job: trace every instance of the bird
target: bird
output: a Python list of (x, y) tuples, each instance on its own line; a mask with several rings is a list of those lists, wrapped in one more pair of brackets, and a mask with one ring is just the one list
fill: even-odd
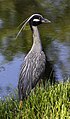
[(29, 95), (31, 91), (36, 85), (41, 78), (41, 77), (43, 74), (45, 70), (46, 59), (45, 54), (43, 51), (43, 50), (40, 37), (38, 29), (38, 25), (42, 24), (43, 23), (48, 23), (52, 22), (42, 16), (41, 14), (33, 14), (22, 23), (23, 25), (20, 30), (18, 34), (17, 33), (17, 38), (23, 28), (25, 27), (27, 23), (29, 23), (32, 33), (33, 39), (33, 43), (31, 48), (27, 55), (26, 55), (22, 64), (19, 77), (18, 86), (18, 94), (19, 98), (20, 106), (21, 107), (23, 100)]

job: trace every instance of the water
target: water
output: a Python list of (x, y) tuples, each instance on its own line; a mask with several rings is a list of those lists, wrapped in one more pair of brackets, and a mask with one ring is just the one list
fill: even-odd
[(21, 22), (34, 13), (39, 13), (43, 14), (44, 17), (48, 18), (51, 22), (51, 24), (44, 25), (40, 25), (39, 28), (40, 33), (44, 50), (48, 58), (48, 60), (52, 62), (53, 67), (55, 71), (55, 74), (56, 80), (61, 81), (66, 81), (70, 76), (70, 1), (65, 0), (58, 0), (60, 1), (54, 0), (56, 1), (49, 0), (45, 0), (41, 1), (37, 0), (36, 1), (32, 0), (25, 1), (27, 0), (14, 0), (16, 1), (10, 0), (0, 0), (0, 98), (9, 94), (17, 87), (19, 76), (20, 68), (25, 55), (30, 49), (32, 45), (32, 34), (28, 24), (26, 28), (24, 31), (23, 30), (19, 37), (15, 40), (16, 35), (19, 30), (19, 28), (17, 28)]
[(47, 49), (47, 53), (49, 61), (54, 61), (53, 66), (54, 67), (56, 80), (60, 81), (58, 82), (62, 81), (63, 82), (70, 78), (70, 47), (69, 43), (63, 42), (61, 43), (60, 41), (56, 40), (54, 40), (50, 45), (49, 49), (48, 47)]
[[(0, 71), (0, 97), (3, 97), (10, 94), (12, 92), (13, 92), (16, 87), (17, 87), (18, 83), (20, 68), (21, 64), (23, 60), (23, 57), (17, 57), (17, 56), (12, 60), (14, 61), (11, 61), (2, 65), (1, 64)], [(3, 57), (1, 54), (0, 57), (1, 61), (3, 58)]]

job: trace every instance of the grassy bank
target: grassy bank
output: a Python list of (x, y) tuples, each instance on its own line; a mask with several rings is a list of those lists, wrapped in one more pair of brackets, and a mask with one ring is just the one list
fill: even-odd
[(21, 119), (22, 116), (22, 119), (70, 119), (70, 82), (67, 82), (63, 84), (56, 84), (51, 86), (49, 83), (45, 88), (41, 85), (40, 87), (38, 86), (33, 90), (28, 98), (28, 99), (23, 101), (23, 108), (21, 111), (19, 108), (19, 104), (18, 100), (13, 98), (13, 95), (10, 99), (10, 97), (7, 97), (5, 101), (0, 100), (0, 119)]

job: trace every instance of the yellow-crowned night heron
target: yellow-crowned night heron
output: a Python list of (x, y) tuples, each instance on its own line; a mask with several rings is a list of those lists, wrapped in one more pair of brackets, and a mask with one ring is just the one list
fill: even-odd
[(46, 61), (44, 52), (42, 51), (42, 47), (40, 38), (37, 26), (42, 23), (49, 23), (51, 22), (47, 19), (43, 18), (43, 16), (39, 14), (33, 14), (33, 15), (29, 17), (29, 18), (25, 20), (25, 23), (22, 27), (18, 34), (20, 33), (24, 26), (25, 26), (28, 22), (30, 26), (33, 34), (33, 44), (31, 49), (27, 55), (26, 56), (22, 65), (20, 75), (18, 84), (18, 88), (19, 100), (21, 101), (30, 93), (31, 89), (33, 89), (35, 87), (41, 76), (45, 70), (45, 65)]

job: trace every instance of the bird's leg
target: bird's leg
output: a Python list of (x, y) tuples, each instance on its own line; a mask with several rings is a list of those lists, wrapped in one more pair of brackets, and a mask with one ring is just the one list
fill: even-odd
[(23, 103), (22, 99), (21, 101), (20, 99), (19, 105), (19, 109), (22, 109)]

